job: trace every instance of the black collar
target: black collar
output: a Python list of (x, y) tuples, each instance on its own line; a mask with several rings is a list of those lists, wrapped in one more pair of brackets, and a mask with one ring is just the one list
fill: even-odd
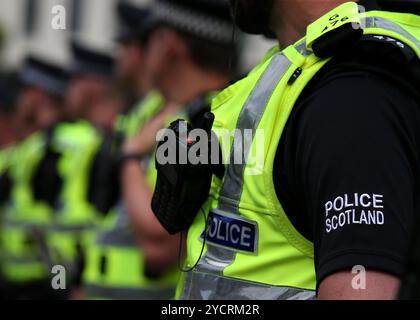
[(357, 2), (359, 3), (358, 4), (366, 8), (367, 11), (377, 10), (381, 10), (381, 8), (376, 0), (361, 0)]
[(420, 14), (420, 0), (360, 0), (358, 3), (366, 8), (367, 11), (376, 10), (381, 10), (393, 12)]

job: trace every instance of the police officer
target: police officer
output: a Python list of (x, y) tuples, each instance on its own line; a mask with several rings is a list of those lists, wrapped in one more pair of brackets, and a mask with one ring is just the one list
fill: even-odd
[(53, 63), (48, 63), (45, 60), (35, 56), (29, 56), (24, 63), (24, 68), (20, 75), (20, 78), (23, 86), (18, 97), (16, 108), (17, 131), (19, 135), (19, 139), (23, 139), (33, 133), (39, 130), (45, 130), (53, 123), (57, 122), (62, 115), (62, 96), (65, 89), (64, 85), (67, 80), (64, 80), (67, 76), (61, 68), (56, 68)]
[[(16, 144), (17, 136), (15, 130), (15, 114), (14, 110), (18, 88), (18, 82), (14, 73), (0, 75), (0, 155), (0, 221), (2, 221), (2, 217), (4, 213), (5, 205), (10, 196), (10, 192), (12, 187), (12, 182), (10, 178), (9, 171), (13, 154)], [(0, 274), (0, 300), (5, 289), (2, 289), (3, 281), (1, 273)], [(3, 252), (0, 246), (0, 265), (4, 259)], [(0, 224), (0, 234), (2, 227)]]
[(224, 1), (154, 1), (152, 8), (152, 15), (149, 23), (150, 33), (147, 44), (145, 78), (152, 82), (147, 85), (157, 88), (162, 94), (167, 102), (166, 112), (156, 117), (135, 137), (123, 146), (123, 156), (127, 160), (121, 164), (121, 179), (124, 198), (137, 240), (143, 251), (148, 266), (157, 275), (177, 265), (178, 255), (178, 237), (171, 236), (162, 228), (153, 215), (150, 205), (155, 178), (154, 161), (148, 167), (141, 166), (138, 159), (147, 159), (156, 146), (156, 133), (169, 121), (178, 117), (188, 117), (195, 125), (208, 108), (211, 93), (225, 87), (231, 78), (230, 58), (236, 54), (231, 45), (231, 38), (233, 27), (227, 5)]
[[(12, 187), (5, 208), (2, 224), (1, 241), (2, 259), (1, 270), (5, 283), (1, 293), (9, 299), (53, 299), (60, 297), (60, 292), (51, 291), (49, 255), (45, 241), (45, 228), (50, 223), (52, 216), (52, 211), (48, 204), (36, 198), (33, 192), (35, 182), (34, 178), (49, 136), (45, 131), (35, 131), (48, 128), (55, 123), (61, 115), (63, 102), (68, 78), (67, 73), (62, 67), (31, 56), (26, 62), (19, 76), (22, 87), (18, 97), (17, 106), (17, 120), (22, 125), (17, 128), (21, 139), (29, 133), (34, 132), (14, 147), (8, 166), (8, 174), (12, 183)], [(27, 127), (27, 131), (22, 129)]]
[[(337, 0), (324, 2), (231, 0), (237, 24), (247, 33), (276, 35), (282, 51), (275, 47), (246, 78), (225, 90), (213, 101), (212, 110), (216, 117), (214, 129), (251, 129), (255, 134), (246, 154), (241, 148), (242, 143), (234, 142), (223, 180), (213, 179), (214, 191), (203, 208), (208, 212), (209, 225), (205, 227), (203, 218), (199, 214), (189, 229), (187, 267), (198, 266), (186, 274), (180, 288), (180, 298), (185, 299), (311, 299), (317, 294), (319, 299), (395, 299), (408, 245), (409, 231), (419, 211), (419, 160), (420, 125), (419, 92), (420, 22), (418, 1), (377, 1), (346, 2)], [(259, 152), (263, 162), (250, 162), (252, 152)], [(360, 281), (352, 281), (355, 276), (364, 277), (366, 286), (360, 288)], [(233, 161), (235, 154), (242, 157), (241, 165)], [(200, 255), (204, 240), (206, 244), (204, 254)]]
[(16, 100), (18, 92), (18, 88), (19, 84), (17, 75), (13, 72), (0, 75), (0, 134), (1, 138), (0, 144), (0, 148), (10, 145), (16, 142), (17, 138), (16, 131), (16, 111), (15, 113)]
[[(114, 58), (104, 50), (90, 46), (80, 39), (73, 39), (71, 46), (73, 56), (73, 60), (71, 70), (72, 76), (67, 95), (66, 116), (70, 121), (77, 119), (84, 119), (100, 128), (101, 123), (97, 117), (101, 115), (105, 111), (103, 107), (103, 102), (114, 98), (113, 79)], [(118, 107), (115, 108), (114, 117), (119, 112)], [(107, 127), (106, 125), (101, 127)]]
[(117, 38), (118, 44), (118, 50), (115, 69), (116, 77), (120, 88), (126, 96), (128, 108), (119, 116), (115, 123), (115, 130), (126, 138), (130, 138), (152, 117), (160, 111), (164, 103), (160, 94), (155, 90), (149, 86), (145, 86), (144, 76), (146, 43), (148, 38), (147, 21), (150, 16), (150, 10), (148, 6), (143, 5), (139, 5), (123, 0), (118, 3), (117, 11), (120, 22), (120, 30)]
[(63, 265), (66, 270), (66, 284), (67, 292), (75, 297), (80, 284), (83, 267), (85, 248), (92, 238), (100, 217), (98, 211), (88, 200), (90, 170), (94, 161), (94, 157), (102, 142), (103, 134), (107, 125), (96, 118), (102, 112), (107, 112), (104, 106), (104, 101), (114, 99), (118, 102), (118, 97), (113, 95), (113, 58), (106, 53), (90, 47), (76, 39), (72, 44), (73, 61), (70, 67), (71, 77), (66, 96), (65, 113), (63, 119), (52, 128), (48, 147), (45, 151), (36, 176), (40, 182), (36, 191), (38, 198), (44, 199), (54, 211), (54, 216), (46, 232), (46, 241), (50, 259), (54, 265)]
[[(160, 95), (154, 91), (147, 92), (150, 88), (143, 86), (144, 53), (146, 49), (145, 39), (148, 35), (143, 23), (151, 11), (145, 6), (138, 6), (123, 0), (117, 7), (122, 26), (119, 37), (119, 48), (116, 63), (116, 74), (121, 89), (136, 102), (122, 114), (118, 118), (115, 125), (116, 139), (112, 141), (104, 141), (100, 151), (96, 155), (92, 170), (90, 185), (92, 202), (104, 216), (93, 240), (87, 248), (87, 257), (83, 277), (83, 294), (90, 299), (122, 299), (127, 300), (156, 299), (168, 299), (174, 296), (174, 290), (178, 277), (178, 271), (174, 268), (158, 275), (149, 268), (142, 251), (135, 239), (125, 206), (118, 193), (119, 165), (120, 159), (115, 157), (119, 150), (120, 145), (119, 140), (129, 139), (135, 134), (163, 108), (163, 101)], [(117, 181), (111, 178), (116, 175)]]
[(2, 207), (7, 200), (10, 194), (11, 184), (10, 178), (7, 174), (14, 148), (17, 142), (17, 133), (15, 128), (16, 122), (16, 117), (15, 106), (18, 90), (18, 83), (17, 75), (13, 73), (0, 74), (0, 216), (2, 213)]

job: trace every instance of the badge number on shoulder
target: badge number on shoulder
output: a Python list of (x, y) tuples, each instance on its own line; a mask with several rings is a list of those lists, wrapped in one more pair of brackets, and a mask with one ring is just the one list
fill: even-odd
[(348, 23), (352, 23), (361, 27), (362, 23), (360, 18), (356, 18), (359, 13), (359, 7), (357, 3), (353, 2), (348, 2), (339, 6), (308, 26), (307, 33), (307, 44), (308, 48), (312, 48), (312, 43), (326, 33), (336, 29)]
[[(237, 215), (228, 213), (220, 210), (212, 210), (209, 214), (206, 242), (232, 251), (250, 254), (257, 254), (258, 244), (258, 224), (254, 221), (249, 220)], [(204, 231), (200, 237), (201, 242), (204, 238)]]

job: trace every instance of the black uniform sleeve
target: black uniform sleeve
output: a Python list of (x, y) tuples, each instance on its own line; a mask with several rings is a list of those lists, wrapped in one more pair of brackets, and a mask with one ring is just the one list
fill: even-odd
[(46, 146), (41, 159), (31, 178), (31, 184), (34, 198), (39, 201), (42, 201), (46, 203), (52, 208), (56, 208), (57, 202), (63, 186), (63, 182), (59, 172), (58, 166), (59, 160), (62, 155), (53, 150), (51, 146), (51, 141), (56, 127), (54, 126), (45, 132), (46, 138)]
[(87, 198), (88, 202), (92, 204), (100, 214), (106, 215), (117, 203), (120, 196), (119, 173), (118, 152), (122, 138), (117, 134), (110, 132), (105, 132), (103, 135), (103, 140), (99, 149), (96, 153), (93, 159), (89, 174)]
[(300, 211), (300, 218), (291, 217), (292, 222), (307, 230), (308, 238), (314, 241), (315, 263), (318, 285), (327, 276), (344, 269), (350, 269), (357, 265), (397, 275), (402, 273), (412, 225), (418, 212), (418, 180), (420, 133), (420, 108), (412, 96), (388, 81), (369, 72), (355, 71), (335, 75), (302, 101), (289, 124), (287, 141), (283, 144), (286, 154), (280, 176), (291, 183), (287, 186), (288, 191), (280, 192), (280, 199), (287, 199), (286, 213), (290, 210)]

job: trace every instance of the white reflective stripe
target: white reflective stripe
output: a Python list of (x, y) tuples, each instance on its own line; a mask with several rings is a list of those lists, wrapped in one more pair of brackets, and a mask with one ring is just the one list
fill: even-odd
[(10, 227), (23, 228), (42, 228), (47, 231), (62, 232), (79, 232), (93, 230), (96, 228), (96, 224), (91, 223), (83, 225), (50, 225), (46, 223), (45, 224), (25, 221), (19, 220), (8, 219), (4, 219), (1, 223), (2, 225)]
[(304, 39), (299, 42), (299, 43), (295, 45), (295, 48), (302, 56), (307, 57), (309, 56), (314, 53), (309, 49), (307, 47), (306, 43), (306, 39)]
[(128, 219), (128, 215), (124, 205), (121, 203), (117, 206), (116, 211), (117, 216), (116, 220), (114, 224), (109, 230), (103, 231), (99, 233), (96, 239), (96, 244), (102, 246), (109, 246), (131, 248), (136, 248), (138, 251), (138, 246), (135, 240), (135, 236), (130, 226)]
[[(242, 131), (244, 137), (244, 130), (251, 129), (254, 135), (271, 96), (277, 85), (291, 65), (291, 63), (283, 54), (279, 53), (274, 56), (270, 64), (249, 96), (240, 114), (236, 128)], [(232, 148), (230, 163), (227, 168), (226, 175), (221, 188), (219, 205), (220, 209), (229, 212), (238, 213), (238, 207), (242, 192), (244, 171), (246, 164), (246, 160), (248, 156), (249, 148), (244, 148), (237, 143), (242, 143), (241, 139), (235, 139), (235, 143)], [(235, 154), (238, 150), (242, 150), (242, 159), (241, 164), (235, 164)], [(231, 200), (227, 203), (226, 199)], [(228, 210), (225, 210), (225, 205)], [(234, 203), (231, 202), (233, 199)]]
[(292, 287), (280, 286), (274, 286), (248, 281), (230, 278), (212, 274), (198, 272), (190, 273), (186, 274), (185, 284), (180, 298), (184, 300), (272, 300), (311, 300), (315, 298), (315, 291)]
[(99, 234), (96, 240), (96, 244), (100, 246), (111, 246), (118, 247), (133, 248), (137, 248), (137, 245), (133, 233), (127, 230), (113, 230)]
[(111, 286), (103, 286), (95, 284), (88, 284), (84, 286), (84, 291), (89, 299), (103, 299), (126, 300), (168, 300), (174, 297), (175, 292), (175, 288), (134, 288)]
[(400, 26), (392, 21), (384, 18), (378, 17), (367, 17), (365, 22), (366, 24), (366, 28), (374, 28), (376, 27), (386, 29), (390, 31), (394, 32), (409, 40), (414, 43), (417, 47), (419, 50), (420, 48), (420, 41)]
[[(278, 84), (292, 64), (282, 53), (278, 53), (272, 59), (269, 65), (248, 98), (240, 114), (237, 126), (243, 133), (245, 129), (252, 129), (254, 134), (264, 113), (266, 107), (274, 91)], [(248, 158), (247, 150), (241, 146), (233, 145), (231, 155), (231, 160), (228, 166), (221, 190), (218, 209), (234, 214), (240, 215), (238, 208), (243, 188), (243, 177), (246, 164), (244, 160)], [(231, 264), (234, 260), (236, 253), (219, 247), (214, 246), (208, 243), (206, 253), (202, 258), (197, 268), (199, 270), (218, 274), (222, 274), (225, 267)], [(242, 151), (242, 164), (235, 164), (235, 153), (238, 149)]]
[(59, 233), (65, 233), (72, 232), (76, 233), (79, 232), (83, 232), (95, 230), (96, 226), (95, 224), (91, 223), (83, 225), (53, 225), (48, 227), (48, 231), (51, 231)]
[(9, 266), (12, 265), (27, 265), (40, 264), (44, 265), (44, 260), (40, 257), (21, 257), (5, 255), (4, 254), (2, 263)]
[(33, 222), (24, 221), (20, 220), (17, 220), (6, 218), (0, 223), (4, 226), (16, 228), (44, 228), (48, 225), (46, 224), (39, 223)]

